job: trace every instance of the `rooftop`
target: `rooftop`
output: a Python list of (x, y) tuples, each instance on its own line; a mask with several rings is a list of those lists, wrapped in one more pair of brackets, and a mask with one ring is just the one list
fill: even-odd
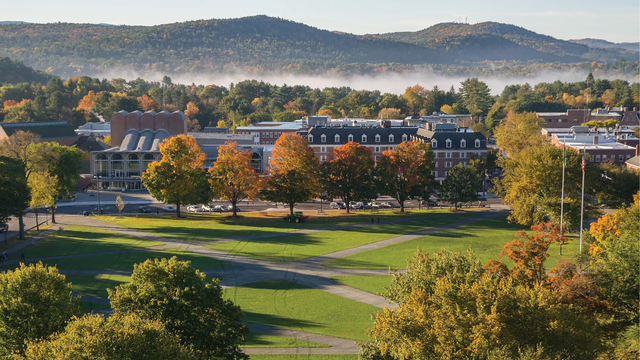
[(236, 127), (236, 131), (240, 130), (241, 131), (272, 130), (298, 130), (302, 128), (301, 125), (294, 122), (262, 122), (258, 123), (248, 126), (242, 126)]
[(78, 136), (68, 122), (64, 121), (58, 121), (56, 122), (45, 122), (23, 123), (8, 123), (4, 122), (0, 123), (0, 127), (3, 129), (7, 136), (10, 136), (17, 131), (27, 131), (38, 134), (43, 140), (55, 138), (70, 138)]

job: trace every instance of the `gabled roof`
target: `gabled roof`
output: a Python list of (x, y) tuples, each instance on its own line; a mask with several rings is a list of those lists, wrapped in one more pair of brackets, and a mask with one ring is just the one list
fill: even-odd
[(57, 122), (46, 122), (24, 123), (5, 123), (7, 122), (0, 123), (0, 127), (3, 129), (7, 136), (10, 136), (14, 133), (20, 130), (25, 132), (28, 131), (40, 135), (41, 139), (44, 140), (58, 138), (69, 138), (78, 136), (68, 122), (64, 121)]
[(635, 156), (626, 161), (626, 164), (636, 168), (640, 168), (640, 156)]

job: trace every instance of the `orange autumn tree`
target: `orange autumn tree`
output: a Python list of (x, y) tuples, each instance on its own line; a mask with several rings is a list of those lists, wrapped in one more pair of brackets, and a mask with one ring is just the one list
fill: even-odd
[(158, 146), (163, 160), (151, 162), (141, 178), (143, 184), (154, 198), (169, 204), (176, 204), (177, 217), (180, 218), (180, 205), (207, 203), (210, 199), (206, 173), (203, 169), (203, 163), (206, 156), (202, 151), (193, 137), (182, 134), (165, 140)]
[(262, 186), (258, 175), (251, 165), (252, 152), (247, 150), (239, 151), (236, 149), (237, 143), (233, 142), (224, 142), (226, 143), (218, 148), (218, 156), (212, 167), (209, 170), (210, 176), (210, 184), (214, 197), (229, 201), (232, 206), (233, 217), (237, 217), (237, 205), (239, 201), (246, 199), (250, 200), (256, 198)]
[(301, 202), (309, 200), (318, 194), (319, 190), (318, 173), (318, 161), (314, 154), (313, 149), (309, 146), (308, 141), (297, 134), (282, 134), (276, 142), (273, 150), (270, 162), (270, 175), (267, 181), (266, 188), (262, 193), (262, 198), (276, 202), (281, 202), (289, 205), (290, 213), (292, 216), (295, 204)]
[(364, 201), (377, 197), (374, 174), (374, 161), (372, 157), (371, 150), (367, 147), (354, 142), (350, 142), (334, 149), (330, 160), (323, 163), (320, 167), (320, 182), (323, 189), (330, 198), (341, 198), (347, 205), (345, 210), (349, 213), (349, 203), (352, 201)]
[(433, 173), (434, 167), (434, 156), (428, 144), (420, 142), (411, 141), (401, 143), (393, 150), (384, 151), (382, 156), (376, 166), (376, 174), (378, 178), (380, 186), (380, 192), (393, 197), (399, 202), (401, 211), (404, 212), (404, 202), (409, 199), (415, 197), (428, 197), (433, 189), (434, 181), (434, 177)]
[(137, 98), (140, 103), (143, 110), (146, 111), (158, 111), (161, 109), (160, 108), (156, 101), (155, 101), (147, 95), (146, 94), (142, 96)]

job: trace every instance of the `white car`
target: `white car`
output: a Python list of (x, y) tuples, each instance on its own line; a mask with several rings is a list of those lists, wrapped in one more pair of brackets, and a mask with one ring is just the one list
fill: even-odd
[(175, 212), (177, 211), (175, 207), (171, 206), (166, 206), (161, 209), (165, 212)]
[(223, 205), (217, 205), (214, 207), (214, 211), (221, 212), (228, 212), (229, 210), (230, 209)]
[(190, 212), (200, 212), (200, 207), (196, 205), (191, 205), (187, 207), (187, 211)]
[(215, 211), (215, 206), (211, 205), (202, 205), (202, 208), (201, 206), (202, 211), (211, 212), (211, 211)]

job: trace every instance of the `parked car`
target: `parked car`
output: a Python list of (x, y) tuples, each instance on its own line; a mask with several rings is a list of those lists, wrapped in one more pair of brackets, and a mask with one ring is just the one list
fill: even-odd
[(146, 206), (139, 206), (138, 208), (138, 212), (141, 213), (150, 213), (151, 211), (150, 207)]
[(368, 205), (372, 208), (380, 208), (383, 206), (378, 202), (370, 202)]
[(391, 202), (384, 202), (381, 204), (383, 208), (394, 208), (398, 207), (397, 205)]
[[(235, 206), (231, 205), (228, 207), (228, 211), (231, 212), (233, 211), (233, 207)], [(236, 212), (241, 212), (242, 210), (238, 207), (236, 205)]]
[(222, 212), (228, 212), (229, 210), (226, 206), (222, 205), (216, 205), (213, 211)]
[(7, 232), (9, 229), (9, 227), (7, 223), (0, 223), (0, 233), (5, 232)]
[(200, 207), (196, 205), (191, 205), (187, 207), (187, 211), (190, 212), (200, 212)]
[(438, 201), (429, 199), (427, 200), (422, 200), (421, 203), (422, 206), (433, 207), (437, 207), (438, 205)]
[(353, 209), (362, 209), (364, 206), (362, 202), (358, 202), (352, 201), (349, 206)]
[(175, 207), (171, 206), (166, 206), (161, 209), (165, 212), (175, 212), (177, 211)]
[(333, 209), (346, 209), (346, 206), (344, 202), (331, 202), (330, 204), (330, 208)]
[(215, 211), (215, 206), (211, 205), (202, 205), (202, 211), (206, 211), (208, 212)]
[(362, 207), (360, 208), (365, 209), (371, 209), (372, 207), (370, 203), (361, 203), (362, 205)]

